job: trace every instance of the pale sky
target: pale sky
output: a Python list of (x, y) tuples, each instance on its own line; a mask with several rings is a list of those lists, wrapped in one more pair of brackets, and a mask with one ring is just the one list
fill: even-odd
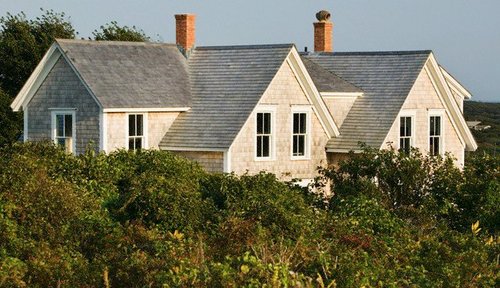
[(29, 19), (41, 15), (40, 7), (66, 13), (81, 38), (92, 37), (92, 31), (111, 21), (117, 21), (119, 25), (137, 26), (154, 40), (165, 42), (175, 42), (174, 14), (193, 13), (197, 15), (197, 45), (260, 44), (295, 43), (300, 52), (307, 46), (311, 52), (313, 45), (313, 25), (316, 12), (323, 9), (330, 11), (334, 25), (334, 51), (433, 50), (439, 62), (473, 94), (473, 100), (500, 102), (500, 91), (493, 85), (500, 82), (500, 0), (326, 0), (145, 0), (141, 1), (125, 0), (0, 0), (0, 16), (5, 16), (7, 12), (14, 14), (24, 11)]

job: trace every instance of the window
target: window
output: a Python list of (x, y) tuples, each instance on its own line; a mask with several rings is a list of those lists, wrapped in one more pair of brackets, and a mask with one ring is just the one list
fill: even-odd
[(441, 153), (442, 149), (442, 123), (441, 116), (430, 116), (429, 121), (430, 126), (429, 127), (429, 151), (430, 155), (438, 155)]
[(304, 112), (300, 112), (296, 113), (293, 113), (293, 122), (292, 127), (293, 125), (292, 138), (292, 156), (297, 157), (305, 157), (307, 152), (308, 135), (307, 134), (308, 114)]
[(412, 128), (412, 117), (408, 116), (402, 116), (404, 117), (400, 117), (400, 133), (399, 150), (403, 152), (409, 154), (411, 149), (412, 143), (412, 135), (413, 137)]
[(128, 114), (128, 150), (136, 150), (140, 149), (145, 148), (144, 125), (144, 114)]
[(52, 111), (52, 136), (54, 143), (58, 145), (63, 147), (66, 151), (71, 153), (75, 152), (75, 145), (76, 143), (74, 139), (75, 135), (75, 111)]
[(272, 154), (272, 112), (262, 112), (257, 114), (256, 126), (256, 158), (271, 158)]

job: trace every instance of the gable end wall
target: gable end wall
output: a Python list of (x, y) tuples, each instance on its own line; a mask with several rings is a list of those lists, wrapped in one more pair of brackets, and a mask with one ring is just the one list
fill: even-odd
[(93, 142), (95, 148), (99, 149), (99, 116), (100, 108), (92, 96), (88, 92), (83, 84), (63, 57), (61, 57), (57, 62), (35, 94), (27, 106), (28, 120), (28, 141), (34, 141), (51, 140), (51, 113), (54, 108), (76, 108), (75, 114), (76, 126), (76, 154), (83, 153), (90, 143)]
[[(415, 112), (414, 141), (413, 146), (419, 148), (421, 152), (428, 153), (429, 145), (429, 109), (445, 109), (445, 107), (441, 102), (437, 93), (425, 69), (422, 69), (416, 81), (402, 107), (401, 112)], [(464, 147), (447, 114), (443, 110), (444, 140), (444, 148), (446, 152), (450, 152), (457, 160), (456, 162), (458, 166), (462, 167), (464, 163)], [(392, 143), (392, 146), (397, 149), (399, 146), (399, 116), (394, 122), (385, 140), (382, 148), (387, 148), (387, 143)]]
[(257, 110), (260, 105), (271, 105), (276, 107), (275, 120), (275, 131), (273, 135), (276, 140), (275, 159), (267, 161), (255, 160), (256, 150), (255, 146), (256, 114), (252, 113), (242, 128), (231, 147), (231, 170), (238, 174), (248, 173), (253, 174), (263, 171), (274, 173), (279, 179), (288, 180), (292, 178), (311, 179), (317, 176), (317, 166), (326, 166), (326, 156), (325, 147), (328, 137), (314, 111), (311, 109), (311, 146), (310, 158), (306, 160), (291, 160), (291, 139), (292, 109), (293, 105), (311, 106), (304, 93), (289, 64), (285, 62), (280, 69), (257, 105)]

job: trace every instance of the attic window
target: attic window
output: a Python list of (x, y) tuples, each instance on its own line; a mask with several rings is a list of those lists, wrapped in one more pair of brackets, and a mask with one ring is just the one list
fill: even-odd
[(306, 107), (292, 107), (292, 137), (291, 141), (292, 145), (292, 159), (295, 160), (306, 159), (309, 157), (310, 145), (310, 108)]
[(399, 147), (400, 151), (409, 154), (410, 152), (413, 140), (412, 139), (413, 135), (412, 126), (413, 120), (411, 116), (403, 116), (405, 117), (400, 117), (400, 136)]

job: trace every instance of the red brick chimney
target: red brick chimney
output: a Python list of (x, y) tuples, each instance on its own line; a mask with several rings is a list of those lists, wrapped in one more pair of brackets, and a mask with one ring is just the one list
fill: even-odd
[(333, 52), (332, 40), (332, 36), (333, 24), (330, 20), (330, 12), (323, 10), (317, 13), (316, 16), (318, 22), (313, 23), (314, 25), (314, 52)]
[(175, 14), (176, 24), (176, 43), (184, 54), (187, 56), (195, 45), (195, 14)]

